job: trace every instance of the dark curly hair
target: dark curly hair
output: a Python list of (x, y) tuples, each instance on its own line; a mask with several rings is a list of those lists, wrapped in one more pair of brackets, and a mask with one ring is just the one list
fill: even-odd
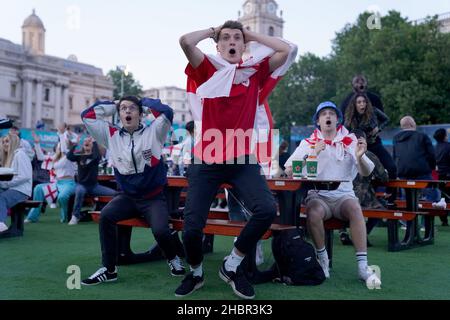
[[(350, 102), (346, 109), (344, 125), (350, 130), (356, 129), (362, 125), (368, 125), (374, 113), (372, 105), (367, 95), (363, 93), (357, 93), (352, 96), (352, 98)], [(366, 109), (364, 113), (361, 117), (361, 122), (358, 122), (358, 112), (356, 108), (356, 102), (359, 97), (363, 97), (366, 102)]]

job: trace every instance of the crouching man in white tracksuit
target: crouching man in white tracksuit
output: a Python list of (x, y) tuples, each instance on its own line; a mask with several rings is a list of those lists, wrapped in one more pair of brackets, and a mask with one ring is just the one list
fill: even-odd
[[(99, 227), (103, 267), (87, 279), (82, 281), (82, 285), (94, 285), (104, 282), (117, 280), (117, 222), (123, 220), (143, 215), (152, 228), (156, 241), (163, 251), (168, 261), (173, 276), (184, 276), (185, 270), (178, 257), (168, 224), (169, 214), (166, 200), (163, 193), (163, 189), (167, 182), (167, 170), (161, 156), (164, 142), (172, 123), (173, 115), (172, 109), (158, 100), (145, 98), (141, 100), (133, 96), (122, 98), (118, 104), (111, 102), (98, 102), (91, 107), (82, 112), (82, 119), (88, 130), (98, 144), (104, 146), (109, 152), (110, 160), (113, 165), (115, 178), (122, 193), (113, 198), (102, 210)], [(123, 128), (116, 128), (105, 120), (118, 112)], [(151, 113), (157, 118), (148, 126), (141, 125), (143, 114)]]

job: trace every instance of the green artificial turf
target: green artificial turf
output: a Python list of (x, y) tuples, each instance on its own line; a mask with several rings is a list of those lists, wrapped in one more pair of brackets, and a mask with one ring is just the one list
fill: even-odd
[[(159, 261), (137, 265), (119, 267), (119, 278), (117, 282), (102, 284), (92, 287), (83, 287), (79, 290), (69, 290), (66, 285), (66, 281), (69, 276), (66, 272), (68, 266), (75, 265), (80, 266), (82, 279), (88, 276), (100, 267), (100, 247), (98, 237), (98, 225), (92, 222), (71, 226), (59, 223), (56, 210), (48, 210), (38, 223), (25, 225), (25, 232), (22, 238), (0, 239), (0, 299), (45, 299), (58, 300), (81, 299), (85, 300), (108, 299), (129, 299), (133, 300), (148, 299), (181, 299), (174, 297), (174, 291), (182, 279), (170, 276), (168, 267), (165, 261)], [(330, 278), (321, 285), (313, 287), (289, 286), (272, 283), (263, 284), (255, 286), (256, 299), (280, 300), (299, 299), (297, 300), (339, 299), (450, 299), (450, 228), (438, 226), (435, 244), (399, 252), (387, 252), (387, 233), (385, 228), (376, 228), (370, 238), (375, 247), (369, 248), (369, 263), (381, 266), (382, 290), (368, 290), (364, 284), (356, 279), (356, 264), (353, 248), (342, 246), (336, 236), (334, 250), (334, 263)], [(218, 270), (224, 256), (228, 254), (233, 242), (233, 237), (215, 237), (214, 253), (206, 255), (204, 260), (205, 286), (191, 295), (189, 299), (209, 300), (222, 299), (237, 299), (233, 294), (231, 288), (218, 277)], [(149, 229), (134, 228), (132, 240), (132, 248), (135, 252), (146, 251), (154, 241)], [(266, 262), (263, 266), (268, 267), (273, 261), (270, 251), (270, 239), (264, 242)]]

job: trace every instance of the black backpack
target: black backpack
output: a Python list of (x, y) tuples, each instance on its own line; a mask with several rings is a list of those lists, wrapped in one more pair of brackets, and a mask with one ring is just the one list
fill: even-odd
[(273, 236), (272, 245), (272, 250), (275, 262), (271, 269), (273, 272), (273, 279), (288, 285), (319, 285), (326, 279), (323, 271), (317, 260), (315, 250), (312, 245), (304, 240), (299, 229), (290, 229), (278, 232)]

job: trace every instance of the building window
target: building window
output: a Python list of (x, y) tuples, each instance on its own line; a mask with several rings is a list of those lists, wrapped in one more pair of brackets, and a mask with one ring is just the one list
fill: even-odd
[(185, 107), (185, 103), (182, 103), (182, 108), (184, 111)]
[(85, 106), (90, 106), (90, 100), (91, 99), (87, 98), (85, 100)]
[(10, 95), (12, 98), (16, 98), (17, 84), (15, 83), (11, 83), (10, 90)]
[(168, 91), (168, 94), (167, 92), (168, 97), (172, 97), (172, 91)]
[(270, 26), (268, 32), (269, 36), (274, 36), (275, 35), (274, 28), (273, 26)]
[(69, 109), (72, 110), (73, 110), (73, 96), (69, 96)]
[(183, 113), (182, 118), (182, 122), (185, 122), (185, 115)]
[(50, 90), (49, 88), (45, 88), (44, 95), (44, 100), (45, 102), (49, 102), (50, 100)]

